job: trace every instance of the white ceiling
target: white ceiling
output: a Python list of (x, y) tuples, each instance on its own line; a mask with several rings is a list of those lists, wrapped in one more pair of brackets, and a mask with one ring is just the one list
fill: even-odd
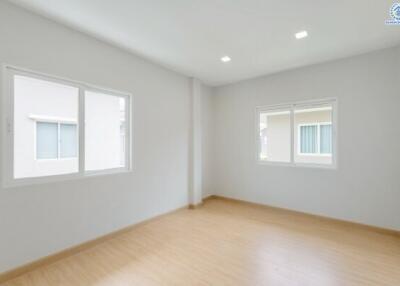
[[(198, 78), (210, 85), (219, 85), (233, 82), (248, 78), (353, 55), (400, 44), (400, 26), (386, 26), (384, 21), (390, 18), (389, 11), (393, 0), (195, 0), (9, 0), (14, 3), (135, 53), (176, 71)], [(295, 40), (294, 33), (307, 29), (309, 37), (302, 40)], [(224, 64), (220, 62), (220, 56), (229, 55), (233, 61)]]

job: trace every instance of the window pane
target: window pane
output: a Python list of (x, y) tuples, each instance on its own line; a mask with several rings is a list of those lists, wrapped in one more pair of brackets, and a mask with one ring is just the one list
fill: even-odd
[(328, 151), (331, 150), (332, 140), (331, 132), (329, 127), (321, 127), (324, 126), (328, 126), (327, 124), (331, 125), (332, 119), (332, 106), (325, 104), (320, 106), (315, 106), (295, 109), (294, 114), (294, 145), (295, 143), (294, 150), (295, 150), (294, 159), (296, 163), (328, 164), (332, 164), (332, 158)]
[[(51, 159), (58, 158), (58, 136), (58, 127), (56, 122), (77, 122), (78, 116), (78, 102), (79, 92), (78, 88), (45, 80), (41, 80), (25, 76), (15, 75), (14, 78), (14, 178), (21, 178), (47, 176), (74, 173), (78, 171), (78, 159), (70, 160), (36, 160), (36, 158), (43, 159)], [(51, 123), (45, 123), (41, 124), (41, 122), (53, 122)], [(55, 131), (57, 125), (57, 133), (53, 132)]]
[(77, 143), (78, 145), (77, 138), (77, 129), (76, 124), (60, 124), (60, 157), (63, 158), (73, 158), (77, 157)]
[(260, 144), (259, 149), (259, 158), (260, 160), (276, 162), (290, 162), (291, 129), (290, 126), (290, 111), (285, 110), (283, 111), (278, 111), (264, 112), (260, 113), (260, 119), (259, 140)]
[(332, 152), (332, 125), (330, 124), (328, 125), (321, 125), (320, 128), (320, 152), (323, 154), (331, 154)]
[(308, 126), (300, 126), (300, 153), (316, 153), (317, 151), (317, 125), (312, 125)]
[(85, 94), (85, 168), (87, 171), (102, 170), (123, 167), (125, 166), (125, 103), (124, 98), (112, 95), (102, 93), (87, 91)]
[(37, 147), (36, 152), (36, 159), (58, 159), (58, 123), (51, 123), (37, 122), (36, 136), (37, 140), (36, 147)]
[(121, 166), (125, 166), (125, 158), (126, 158), (125, 154), (126, 150), (126, 128), (125, 117), (126, 113), (125, 102), (125, 98), (119, 98), (120, 108), (120, 164)]

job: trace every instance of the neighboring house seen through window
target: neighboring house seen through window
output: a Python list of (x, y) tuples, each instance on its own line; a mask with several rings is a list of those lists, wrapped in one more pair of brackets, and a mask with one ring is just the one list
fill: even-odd
[(5, 170), (5, 185), (29, 184), (34, 181), (39, 182), (53, 181), (59, 178), (83, 176), (89, 174), (115, 172), (129, 170), (131, 165), (130, 158), (130, 109), (131, 95), (98, 88), (86, 84), (33, 73), (10, 67), (6, 67), (6, 90), (10, 91), (6, 96), (6, 115), (7, 120), (5, 166), (12, 166)]
[(320, 100), (320, 101), (271, 106), (257, 108), (258, 131), (257, 140), (257, 156), (259, 162), (267, 162), (300, 165), (335, 166), (336, 162), (335, 153), (335, 142), (336, 138), (335, 133), (335, 116), (336, 100)]

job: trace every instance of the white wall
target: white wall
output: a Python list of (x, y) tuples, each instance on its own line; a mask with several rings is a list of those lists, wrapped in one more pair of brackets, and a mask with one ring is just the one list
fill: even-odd
[(191, 103), (192, 115), (190, 123), (192, 127), (190, 131), (191, 143), (191, 155), (189, 171), (190, 190), (189, 201), (191, 205), (197, 205), (201, 203), (202, 199), (211, 195), (214, 194), (213, 187), (213, 146), (214, 132), (213, 123), (214, 125), (213, 114), (214, 105), (213, 98), (213, 88), (207, 86), (196, 79), (191, 79)]
[(0, 273), (7, 270), (44, 256), (154, 216), (187, 205), (188, 197), (189, 83), (188, 78), (167, 70), (89, 37), (24, 11), (4, 1), (0, 1), (0, 63), (6, 63), (42, 72), (132, 93), (134, 97), (133, 172), (57, 183), (5, 189), (0, 188)]
[[(399, 115), (400, 97), (398, 85), (400, 81), (400, 47), (351, 58), (254, 79), (221, 87), (216, 89), (215, 103), (215, 191), (220, 195), (342, 219), (400, 230), (400, 186), (398, 146), (400, 141)], [(338, 169), (334, 170), (294, 167), (285, 167), (258, 165), (255, 160), (255, 107), (259, 106), (330, 97), (338, 97)]]
[(190, 81), (190, 103), (191, 107), (190, 130), (190, 155), (189, 178), (189, 203), (192, 207), (200, 204), (202, 200), (202, 125), (202, 108), (201, 104), (202, 100), (202, 83), (198, 79), (192, 78)]
[(202, 143), (202, 197), (204, 198), (214, 194), (213, 178), (214, 166), (213, 158), (214, 154), (214, 99), (214, 88), (212, 88), (202, 85), (201, 111)]

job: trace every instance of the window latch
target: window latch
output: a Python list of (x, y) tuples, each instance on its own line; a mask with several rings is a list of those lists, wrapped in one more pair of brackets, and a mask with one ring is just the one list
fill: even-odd
[(10, 134), (12, 133), (12, 127), (10, 119), (8, 117), (7, 121), (6, 126), (7, 133)]

